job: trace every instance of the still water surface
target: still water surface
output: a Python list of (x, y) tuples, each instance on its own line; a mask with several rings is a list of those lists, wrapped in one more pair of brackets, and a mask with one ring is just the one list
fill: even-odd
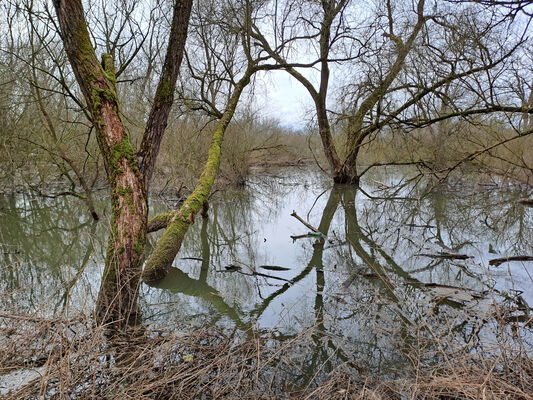
[[(529, 194), (512, 188), (472, 183), (452, 187), (405, 186), (400, 190), (386, 189), (404, 180), (402, 176), (392, 174), (372, 177), (359, 189), (346, 186), (332, 187), (328, 179), (315, 172), (292, 170), (252, 178), (245, 188), (222, 191), (214, 194), (208, 219), (198, 218), (191, 228), (169, 275), (153, 286), (142, 285), (141, 304), (146, 321), (152, 325), (180, 330), (214, 324), (226, 329), (269, 329), (274, 338), (286, 341), (303, 331), (312, 333), (314, 358), (329, 359), (332, 353), (342, 359), (349, 353), (355, 364), (382, 371), (396, 369), (406, 362), (404, 350), (425, 338), (446, 338), (446, 342), (490, 345), (498, 336), (492, 322), (495, 314), (516, 324), (523, 324), (533, 303), (533, 262), (506, 262), (497, 267), (488, 264), (492, 258), (531, 254), (533, 241), (533, 209), (517, 204), (516, 200)], [(36, 311), (48, 316), (68, 309), (91, 310), (97, 296), (106, 248), (107, 224), (90, 222), (82, 202), (70, 198), (44, 199), (23, 194), (0, 198), (0, 230), (2, 290), (12, 294), (8, 303), (3, 305), (5, 311)], [(314, 233), (291, 215), (293, 211), (320, 231), (322, 235)], [(154, 213), (169, 209), (167, 204), (155, 201), (151, 207)], [(99, 205), (103, 211), (107, 202), (103, 197)], [(528, 336), (524, 345), (533, 348)]]

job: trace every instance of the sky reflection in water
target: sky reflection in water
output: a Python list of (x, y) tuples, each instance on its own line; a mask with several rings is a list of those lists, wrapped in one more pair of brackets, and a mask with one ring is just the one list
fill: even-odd
[[(208, 220), (198, 218), (191, 229), (168, 277), (151, 287), (143, 285), (141, 302), (145, 316), (150, 323), (179, 329), (215, 323), (223, 327), (274, 329), (280, 337), (293, 335), (311, 327), (322, 334), (326, 344), (356, 349), (361, 359), (378, 368), (401, 363), (402, 349), (421, 327), (435, 335), (453, 320), (457, 342), (470, 341), (472, 333), (490, 341), (494, 333), (478, 321), (491, 319), (493, 298), (513, 316), (524, 314), (523, 310), (509, 311), (521, 303), (533, 305), (533, 262), (510, 262), (497, 267), (489, 266), (488, 260), (498, 257), (531, 254), (532, 234), (532, 211), (514, 202), (525, 193), (475, 185), (458, 189), (440, 188), (421, 198), (424, 187), (407, 187), (393, 196), (409, 198), (390, 200), (369, 198), (360, 190), (345, 186), (332, 188), (328, 180), (316, 173), (293, 170), (275, 175), (254, 177), (244, 190), (229, 190), (217, 194), (212, 202)], [(23, 195), (0, 198), (2, 259), (3, 290), (14, 293), (6, 310), (41, 310), (45, 315), (61, 311), (66, 304), (75, 309), (90, 309), (94, 304), (103, 267), (107, 226), (89, 222), (82, 204), (72, 199), (45, 200)], [(390, 185), (402, 177), (380, 176), (362, 188), (366, 193), (378, 197), (388, 197), (375, 181)], [(309, 229), (289, 215), (294, 211), (325, 235), (324, 241), (314, 236), (294, 238), (308, 233)], [(431, 257), (443, 253), (459, 254), (471, 257), (463, 260)], [(152, 207), (155, 213), (166, 208), (156, 202)]]

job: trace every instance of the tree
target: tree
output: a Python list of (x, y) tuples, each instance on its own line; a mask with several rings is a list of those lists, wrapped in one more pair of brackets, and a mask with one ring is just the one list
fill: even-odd
[[(83, 113), (79, 113), (80, 117), (73, 117), (67, 97), (60, 96), (61, 86), (59, 82), (51, 77), (59, 70), (64, 57), (58, 56), (56, 34), (47, 24), (36, 22), (44, 16), (32, 13), (33, 1), (29, 0), (21, 3), (7, 2), (1, 10), (1, 18), (8, 24), (3, 25), (0, 63), (2, 70), (1, 97), (10, 98), (10, 111), (6, 107), (4, 115), (13, 122), (8, 126), (4, 126), (3, 135), (6, 144), (4, 154), (9, 154), (10, 164), (17, 164), (20, 157), (24, 163), (14, 175), (14, 186), (20, 186), (47, 197), (74, 196), (83, 200), (86, 204), (92, 217), (98, 219), (91, 193), (98, 177), (97, 160), (91, 157), (90, 151), (76, 151), (86, 145), (86, 141), (80, 143), (77, 139), (79, 131), (89, 127), (83, 123)], [(60, 179), (66, 178), (70, 187), (49, 193), (56, 181), (52, 178), (56, 173)], [(87, 172), (87, 166), (96, 172), (93, 180)], [(36, 185), (35, 175), (42, 181)], [(54, 183), (47, 187), (42, 182)], [(82, 159), (83, 163), (78, 162), (76, 158)], [(16, 150), (11, 153), (9, 147)], [(6, 172), (10, 169), (4, 166)]]
[[(219, 27), (234, 47), (240, 47), (243, 55), (237, 69), (225, 67), (231, 78), (217, 78), (228, 82), (223, 111), (219, 111), (205, 167), (195, 188), (179, 209), (158, 216), (148, 223), (148, 196), (150, 183), (159, 150), (173, 103), (178, 71), (183, 57), (193, 0), (177, 0), (173, 2), (173, 14), (166, 54), (154, 99), (138, 151), (134, 146), (122, 120), (117, 89), (116, 73), (112, 55), (106, 52), (98, 62), (90, 36), (81, 1), (56, 0), (54, 4), (66, 53), (84, 97), (104, 161), (111, 193), (112, 216), (105, 268), (96, 308), (97, 320), (101, 323), (110, 323), (118, 327), (136, 324), (139, 320), (137, 301), (147, 233), (167, 227), (147, 261), (142, 276), (145, 281), (154, 281), (166, 275), (181, 245), (188, 228), (194, 221), (196, 214), (204, 208), (220, 164), (220, 151), (225, 131), (233, 116), (240, 98), (255, 71), (272, 68), (268, 64), (260, 65), (266, 58), (251, 48), (250, 25), (255, 12), (254, 2), (249, 0), (234, 2), (202, 2), (197, 15), (201, 16), (206, 7), (214, 7), (220, 16)], [(209, 58), (218, 48), (227, 52), (228, 46), (217, 46), (215, 41), (207, 44), (205, 56)], [(199, 19), (203, 27), (215, 22)]]
[[(35, 99), (43, 119), (43, 124), (47, 133), (52, 141), (54, 147), (60, 158), (69, 168), (61, 168), (63, 173), (71, 183), (72, 187), (71, 191), (66, 193), (80, 198), (84, 200), (91, 215), (94, 220), (98, 220), (99, 217), (96, 211), (92, 194), (92, 189), (95, 183), (91, 186), (85, 177), (82, 171), (72, 157), (68, 155), (67, 151), (59, 139), (56, 126), (46, 106), (42, 93), (42, 87), (38, 77), (37, 70), (38, 68), (36, 59), (38, 54), (34, 37), (35, 35), (40, 36), (33, 19), (31, 11), (33, 8), (31, 2), (28, 6), (30, 12), (28, 12), (30, 27), (30, 44), (31, 48), (30, 63), (31, 75), (30, 82), (32, 86)], [(77, 181), (83, 190), (83, 196), (75, 191), (76, 182), (71, 176), (71, 170)], [(41, 38), (40, 43), (46, 42)]]
[(274, 64), (265, 63), (270, 58), (252, 46), (251, 28), (253, 21), (261, 17), (262, 3), (249, 0), (223, 1), (210, 0), (202, 2), (202, 6), (194, 13), (193, 36), (197, 56), (202, 53), (203, 60), (193, 61), (192, 54), (187, 57), (188, 66), (191, 77), (198, 85), (196, 89), (199, 99), (185, 98), (185, 104), (192, 104), (192, 108), (201, 108), (218, 121), (212, 137), (208, 159), (196, 187), (179, 210), (156, 216), (151, 222), (147, 230), (152, 231), (166, 227), (166, 230), (147, 261), (143, 274), (144, 281), (153, 281), (164, 277), (168, 272), (182, 244), (187, 229), (194, 221), (195, 215), (206, 207), (209, 193), (219, 168), (221, 147), (225, 132), (233, 116), (242, 94), (256, 72), (279, 68)]
[[(508, 33), (499, 30), (503, 22), (492, 14), (481, 14), (475, 9), (451, 7), (443, 2), (420, 0), (409, 2), (386, 1), (371, 7), (362, 13), (361, 4), (347, 0), (329, 0), (305, 2), (294, 1), (278, 2), (273, 14), (277, 23), (267, 34), (265, 25), (255, 25), (253, 34), (258, 44), (307, 89), (314, 103), (318, 128), (331, 176), (336, 183), (356, 183), (368, 169), (359, 170), (357, 165), (361, 155), (377, 135), (385, 131), (408, 125), (410, 129), (427, 126), (448, 119), (484, 113), (505, 111), (520, 112), (521, 107), (512, 106), (506, 107), (489, 102), (478, 108), (481, 103), (476, 87), (479, 82), (493, 82), (500, 74), (500, 70), (524, 41), (519, 37), (513, 41), (508, 40), (499, 46), (502, 37)], [(458, 87), (465, 98), (455, 105), (445, 97)], [(332, 74), (336, 74), (337, 94), (335, 103), (329, 89)], [(424, 107), (431, 103), (440, 104), (439, 109), (425, 110), (432, 112), (423, 114)], [(336, 127), (340, 128), (344, 136), (343, 144), (334, 136)], [(314, 58), (302, 56), (302, 50), (307, 50)], [(304, 72), (311, 69), (319, 70), (316, 74)], [(425, 124), (417, 124), (422, 119)]]
[(89, 33), (81, 0), (55, 0), (54, 4), (65, 50), (86, 103), (104, 162), (110, 187), (112, 208), (111, 231), (109, 237), (105, 268), (97, 304), (97, 317), (100, 322), (118, 322), (119, 326), (136, 324), (138, 320), (137, 297), (145, 244), (148, 212), (148, 192), (149, 184), (174, 97), (174, 90), (185, 44), (192, 0), (174, 1), (171, 29), (166, 56), (154, 101), (139, 150), (135, 151), (121, 118), (114, 62), (110, 53), (104, 53), (98, 61)]

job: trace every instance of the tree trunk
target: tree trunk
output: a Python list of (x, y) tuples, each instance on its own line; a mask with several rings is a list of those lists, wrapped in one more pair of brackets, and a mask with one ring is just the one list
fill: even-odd
[(342, 166), (341, 161), (337, 154), (333, 141), (332, 135), (326, 108), (325, 100), (320, 102), (322, 96), (316, 96), (318, 97), (315, 101), (319, 131), (325, 155), (329, 165), (332, 176), (335, 182), (336, 177), (342, 170)]
[(137, 162), (130, 139), (121, 121), (116, 90), (114, 67), (110, 55), (103, 55), (101, 64), (96, 57), (87, 28), (82, 5), (80, 0), (54, 2), (61, 29), (61, 34), (69, 60), (87, 103), (93, 122), (99, 147), (103, 156), (110, 186), (112, 206), (111, 232), (108, 241), (106, 263), (96, 309), (96, 315), (98, 323), (112, 323), (121, 327), (136, 323), (138, 318), (137, 297), (146, 232), (148, 206), (141, 174), (137, 166)]
[[(223, 115), (219, 121), (213, 135), (206, 164), (196, 187), (177, 212), (172, 212), (166, 220), (169, 225), (147, 261), (143, 274), (143, 281), (150, 282), (163, 278), (168, 272), (181, 246), (186, 233), (189, 227), (194, 221), (196, 214), (202, 210), (212, 187), (220, 165), (220, 154), (222, 141), (227, 127), (232, 118), (242, 92), (249, 82), (254, 70), (249, 68), (236, 86)], [(159, 216), (158, 220), (165, 221), (164, 217)]]
[(147, 218), (147, 203), (145, 194), (142, 188), (142, 182), (137, 174), (131, 170), (126, 162), (122, 161), (120, 165), (128, 171), (117, 178), (117, 182), (111, 190), (112, 208), (111, 232), (109, 237), (105, 268), (96, 307), (97, 322), (102, 323), (115, 323), (119, 326), (134, 325), (138, 323), (139, 317), (137, 302), (145, 241)]
[(103, 156), (111, 193), (112, 215), (105, 267), (96, 308), (96, 316), (99, 323), (111, 324), (113, 328), (121, 328), (138, 323), (139, 317), (137, 301), (146, 238), (148, 207), (147, 190), (172, 103), (176, 80), (183, 53), (192, 4), (192, 0), (176, 0), (174, 4), (171, 31), (164, 65), (150, 117), (139, 153), (135, 152), (121, 119), (116, 91), (116, 79), (112, 56), (103, 54), (101, 64), (96, 56), (87, 27), (81, 0), (53, 0), (59, 22), (61, 37), (69, 60), (90, 112), (100, 150)]

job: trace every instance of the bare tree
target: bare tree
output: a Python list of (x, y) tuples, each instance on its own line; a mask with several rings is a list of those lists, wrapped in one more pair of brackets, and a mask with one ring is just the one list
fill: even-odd
[[(69, 169), (64, 169), (64, 174), (72, 184), (72, 190), (68, 193), (84, 200), (94, 220), (98, 220), (99, 217), (96, 211), (92, 194), (92, 188), (96, 179), (93, 182), (92, 187), (84, 176), (83, 172), (72, 157), (67, 152), (60, 140), (56, 128), (56, 126), (45, 103), (42, 92), (42, 87), (37, 74), (37, 56), (39, 52), (35, 45), (39, 42), (34, 39), (34, 35), (40, 35), (34, 22), (32, 12), (33, 8), (32, 1), (28, 5), (28, 12), (30, 27), (30, 39), (31, 53), (30, 57), (31, 83), (36, 102), (41, 113), (44, 127), (52, 141), (55, 149), (63, 161), (68, 165)], [(75, 191), (75, 182), (71, 175), (71, 170), (77, 181), (83, 190), (83, 196)], [(41, 35), (41, 43), (46, 42)]]
[(165, 60), (150, 115), (139, 151), (135, 151), (121, 118), (114, 61), (111, 54), (104, 53), (99, 62), (94, 49), (81, 1), (55, 0), (54, 4), (65, 50), (88, 109), (110, 184), (112, 209), (111, 229), (103, 278), (97, 304), (97, 317), (100, 322), (116, 322), (120, 327), (137, 323), (138, 317), (137, 299), (146, 235), (148, 208), (148, 186), (173, 101), (175, 85), (186, 39), (192, 0), (176, 1), (173, 6), (170, 35)]
[[(497, 30), (506, 22), (492, 14), (480, 16), (477, 10), (450, 7), (446, 3), (422, 0), (410, 2), (395, 2), (391, 0), (378, 4), (357, 20), (361, 5), (349, 0), (301, 2), (295, 1), (278, 2), (274, 12), (275, 27), (266, 33), (265, 25), (254, 25), (254, 37), (262, 48), (307, 89), (314, 103), (320, 135), (333, 181), (340, 183), (358, 183), (359, 179), (368, 169), (359, 170), (357, 165), (362, 151), (379, 133), (407, 122), (424, 121), (419, 127), (462, 116), (504, 111), (519, 112), (521, 107), (489, 101), (478, 107), (483, 101), (480, 92), (474, 83), (494, 83), (504, 64), (524, 42), (519, 36), (514, 42), (494, 43), (495, 37), (507, 35)], [(329, 91), (331, 73), (337, 74), (338, 97), (335, 104)], [(439, 112), (421, 115), (421, 111), (430, 103), (439, 104)], [(344, 143), (339, 144), (333, 133), (337, 126), (344, 132)], [(461, 91), (464, 98), (455, 104), (446, 96), (456, 95)], [(320, 71), (314, 75), (303, 73), (307, 68)], [(302, 49), (313, 55), (311, 59), (301, 56)], [(333, 111), (336, 104), (341, 110)]]
[[(102, 323), (113, 323), (120, 327), (135, 324), (139, 318), (137, 300), (147, 233), (166, 226), (166, 230), (148, 259), (142, 276), (147, 282), (162, 278), (168, 271), (196, 214), (203, 209), (219, 168), (221, 146), (225, 131), (233, 116), (240, 98), (255, 72), (273, 67), (263, 63), (267, 57), (252, 49), (250, 31), (256, 8), (255, 2), (247, 0), (232, 2), (201, 2), (195, 16), (194, 34), (203, 47), (204, 66), (197, 69), (190, 57), (187, 62), (195, 74), (204, 75), (200, 78), (207, 92), (217, 79), (224, 83), (216, 90), (226, 94), (210, 106), (218, 121), (213, 133), (206, 164), (195, 188), (179, 209), (156, 217), (148, 225), (148, 191), (156, 160), (174, 100), (178, 71), (183, 57), (193, 0), (174, 1), (172, 9), (173, 13), (168, 44), (157, 87), (139, 148), (136, 150), (122, 119), (118, 93), (117, 75), (112, 54), (103, 52), (100, 62), (96, 56), (81, 1), (56, 0), (54, 4), (66, 52), (87, 106), (107, 172), (111, 192), (112, 216), (106, 263), (97, 304), (97, 320)], [(220, 71), (220, 65), (224, 72), (216, 77), (203, 73), (201, 68)], [(215, 12), (213, 20), (203, 17), (206, 7), (211, 7), (210, 12)], [(117, 39), (106, 39), (106, 43), (123, 43)], [(210, 63), (216, 60), (219, 67), (209, 68)]]

